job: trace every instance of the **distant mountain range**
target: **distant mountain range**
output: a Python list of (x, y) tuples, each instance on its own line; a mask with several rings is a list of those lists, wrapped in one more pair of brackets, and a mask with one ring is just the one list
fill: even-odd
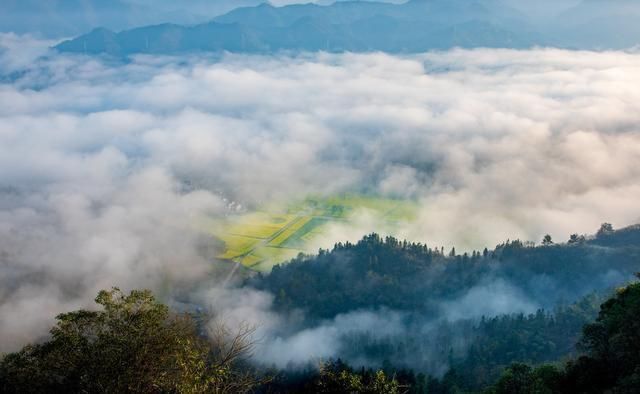
[(253, 6), (264, 2), (264, 0), (98, 0), (0, 0), (0, 32), (28, 33), (53, 38), (76, 36), (97, 27), (104, 27), (117, 31), (150, 24), (167, 23), (194, 24), (203, 22), (239, 7)]
[(382, 51), (396, 53), (411, 53), (435, 49), (484, 47), (521, 48), (536, 46), (549, 46), (585, 49), (616, 49), (632, 47), (640, 43), (640, 2), (633, 0), (585, 0), (543, 24), (515, 8), (509, 7), (507, 0), (412, 0), (402, 5), (356, 1), (336, 3), (328, 6), (305, 4), (276, 7), (267, 4), (235, 9), (206, 23), (191, 25), (167, 24), (154, 25), (116, 32), (102, 27), (56, 46), (59, 51), (122, 56), (145, 53), (164, 54), (204, 51), (224, 51), (258, 53), (288, 50), (295, 51)]

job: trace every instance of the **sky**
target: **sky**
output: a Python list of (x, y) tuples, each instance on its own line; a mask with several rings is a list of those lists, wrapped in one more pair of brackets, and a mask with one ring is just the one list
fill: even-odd
[[(550, 49), (524, 51), (477, 49), (399, 56), (383, 54), (310, 54), (266, 56), (240, 55), (173, 57), (138, 57), (127, 63), (47, 52), (50, 43), (10, 33), (0, 35), (0, 220), (0, 351), (10, 351), (45, 334), (56, 313), (89, 306), (98, 290), (116, 285), (125, 289), (145, 287), (164, 294), (189, 288), (210, 274), (211, 240), (194, 225), (201, 217), (221, 217), (238, 204), (249, 208), (267, 202), (354, 190), (416, 200), (420, 206), (417, 222), (399, 229), (400, 237), (461, 250), (491, 247), (507, 239), (540, 240), (547, 232), (560, 242), (573, 233), (593, 233), (605, 220), (620, 228), (640, 220), (640, 90), (640, 54), (633, 52), (578, 52)], [(354, 240), (379, 227), (374, 218), (364, 218), (351, 225), (333, 227), (319, 247), (347, 239)], [(262, 305), (252, 309), (273, 320), (268, 298), (249, 294), (244, 297)], [(525, 302), (495, 306), (495, 313), (535, 308)], [(328, 336), (336, 326), (351, 324), (347, 315), (313, 333)], [(358, 318), (377, 324), (376, 316), (363, 315)], [(214, 299), (215, 287), (204, 292), (206, 299)]]

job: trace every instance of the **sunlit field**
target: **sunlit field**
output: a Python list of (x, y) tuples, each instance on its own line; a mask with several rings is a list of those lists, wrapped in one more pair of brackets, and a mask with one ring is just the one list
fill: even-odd
[(265, 272), (270, 270), (274, 265), (288, 261), (301, 253), (316, 253), (317, 241), (325, 234), (328, 227), (334, 224), (350, 225), (358, 216), (365, 215), (378, 222), (386, 224), (391, 230), (399, 225), (414, 220), (418, 205), (411, 201), (352, 194), (344, 194), (327, 198), (313, 197), (287, 204), (269, 204), (254, 211), (231, 216), (223, 220), (211, 220), (204, 226), (207, 232), (224, 243), (223, 252), (216, 257), (224, 260), (241, 264), (252, 270)]

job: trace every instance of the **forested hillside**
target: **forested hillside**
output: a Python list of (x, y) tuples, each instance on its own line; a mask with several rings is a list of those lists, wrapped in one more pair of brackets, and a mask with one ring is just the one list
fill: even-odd
[(246, 284), (275, 294), (275, 306), (283, 313), (299, 310), (305, 314), (304, 329), (361, 310), (376, 310), (379, 314), (402, 313), (403, 331), (391, 334), (346, 332), (343, 336), (340, 355), (351, 364), (366, 361), (367, 365), (390, 365), (446, 378), (446, 385), (477, 391), (496, 380), (505, 367), (517, 361), (535, 365), (563, 360), (578, 354), (577, 344), (583, 326), (596, 317), (600, 302), (618, 286), (632, 279), (635, 272), (640, 271), (640, 227), (631, 227), (615, 231), (605, 223), (595, 236), (571, 235), (566, 243), (556, 244), (547, 236), (539, 246), (519, 241), (507, 241), (493, 249), (460, 254), (434, 247), (371, 234), (355, 244), (338, 244), (330, 251), (322, 251), (316, 256), (300, 256), (289, 264), (278, 266), (268, 275), (257, 275)]
[[(8, 393), (86, 392), (271, 393), (369, 393), (373, 394), (483, 392), (490, 393), (547, 393), (604, 392), (635, 393), (640, 381), (638, 373), (640, 366), (640, 331), (637, 317), (640, 312), (640, 284), (635, 283), (618, 290), (616, 295), (603, 304), (596, 320), (585, 325), (580, 340), (582, 355), (550, 364), (533, 366), (519, 362), (508, 365), (500, 377), (493, 377), (492, 365), (505, 359), (495, 352), (518, 352), (522, 358), (530, 347), (545, 351), (538, 341), (549, 325), (564, 325), (563, 312), (552, 318), (539, 313), (534, 316), (503, 317), (484, 321), (475, 329), (480, 345), (472, 348), (473, 355), (440, 378), (421, 373), (409, 368), (397, 368), (387, 361), (379, 369), (353, 368), (339, 360), (328, 360), (303, 369), (256, 369), (249, 364), (253, 344), (248, 330), (233, 332), (226, 329), (211, 331), (206, 336), (192, 316), (176, 314), (160, 303), (147, 291), (135, 291), (127, 295), (116, 289), (101, 292), (95, 301), (102, 307), (97, 311), (81, 310), (60, 315), (48, 341), (24, 347), (20, 352), (9, 354), (0, 359), (0, 391)], [(419, 348), (405, 348), (405, 352), (420, 352)], [(521, 342), (513, 341), (512, 337), (520, 337)], [(498, 336), (504, 336), (504, 341), (497, 340)], [(482, 346), (493, 343), (498, 346)]]
[(116, 289), (97, 296), (101, 311), (78, 311), (60, 315), (49, 339), (5, 356), (0, 364), (0, 388), (4, 392), (162, 392), (363, 393), (545, 392), (572, 393), (577, 386), (581, 392), (598, 392), (615, 386), (628, 393), (638, 386), (637, 367), (639, 284), (626, 286), (640, 269), (640, 226), (616, 230), (604, 223), (595, 236), (571, 235), (567, 243), (556, 244), (547, 235), (540, 246), (515, 240), (500, 244), (495, 249), (462, 253), (372, 234), (355, 244), (341, 243), (314, 256), (300, 256), (291, 262), (245, 280), (239, 289), (273, 294), (273, 312), (289, 321), (282, 332), (270, 332), (270, 342), (283, 344), (278, 354), (286, 353), (287, 340), (304, 341), (312, 348), (317, 340), (330, 341), (335, 356), (279, 365), (262, 362), (260, 338), (254, 336), (258, 328), (240, 324), (239, 332), (196, 305), (179, 315), (156, 301), (149, 291), (133, 291), (129, 296)]
[(517, 240), (505, 242), (494, 249), (460, 254), (424, 244), (401, 241), (391, 237), (385, 238), (372, 234), (355, 244), (337, 244), (331, 251), (321, 250), (317, 256), (300, 256), (289, 264), (275, 267), (269, 275), (260, 275), (249, 281), (251, 286), (269, 291), (276, 295), (276, 305), (283, 309), (300, 308), (316, 319), (329, 318), (355, 309), (388, 307), (396, 310), (417, 311), (434, 317), (452, 313), (442, 307), (443, 302), (462, 299), (469, 295), (480, 294), (487, 288), (505, 287), (512, 290), (513, 296), (544, 308), (552, 308), (562, 302), (573, 302), (594, 291), (602, 291), (630, 279), (640, 268), (640, 226), (614, 231), (606, 223), (595, 237), (573, 235), (568, 242), (555, 244), (549, 239), (539, 246)]

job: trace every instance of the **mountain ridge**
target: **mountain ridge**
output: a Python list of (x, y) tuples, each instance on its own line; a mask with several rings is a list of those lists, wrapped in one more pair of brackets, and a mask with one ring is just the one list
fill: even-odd
[[(168, 54), (198, 51), (224, 51), (258, 53), (286, 50), (339, 52), (343, 51), (362, 52), (366, 51), (415, 52), (453, 47), (530, 47), (538, 43), (513, 29), (513, 25), (526, 26), (526, 22), (518, 19), (517, 13), (498, 7), (492, 3), (458, 1), (450, 2), (415, 0), (401, 5), (381, 3), (355, 2), (341, 2), (328, 6), (305, 4), (277, 7), (267, 4), (236, 9), (209, 22), (196, 25), (155, 25), (99, 35), (94, 31), (57, 45), (56, 49), (66, 52), (123, 56), (142, 53)], [(98, 37), (104, 37), (104, 42), (97, 42)]]
[[(156, 54), (174, 54), (190, 52), (218, 52), (267, 53), (281, 51), (299, 51), (358, 52), (381, 51), (396, 53), (414, 53), (432, 50), (443, 50), (455, 47), (468, 48), (482, 47), (523, 49), (538, 46), (584, 49), (619, 49), (631, 47), (640, 43), (640, 15), (640, 5), (636, 14), (628, 10), (635, 10), (633, 3), (624, 2), (614, 6), (587, 0), (569, 9), (544, 29), (534, 27), (535, 22), (502, 0), (457, 0), (451, 1), (429, 0), (413, 0), (402, 4), (348, 1), (335, 3), (331, 5), (299, 4), (278, 7), (265, 3), (252, 7), (240, 7), (204, 23), (192, 25), (153, 25), (115, 32), (97, 34), (95, 30), (59, 44), (55, 48), (62, 52), (126, 56), (145, 53)], [(563, 22), (573, 19), (577, 21), (592, 21), (568, 25)], [(603, 14), (603, 5), (608, 12)]]

